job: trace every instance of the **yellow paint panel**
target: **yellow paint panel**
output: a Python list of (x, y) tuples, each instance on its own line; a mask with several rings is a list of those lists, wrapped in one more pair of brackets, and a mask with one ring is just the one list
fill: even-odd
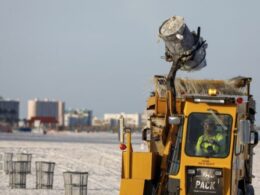
[(155, 106), (156, 100), (155, 96), (151, 96), (153, 97), (149, 97), (147, 101), (147, 108), (150, 108), (151, 106)]
[(154, 156), (153, 153), (147, 152), (135, 152), (134, 154), (133, 152), (132, 165), (133, 165), (132, 170), (132, 177), (138, 179), (153, 179), (154, 175), (155, 154)]
[(131, 179), (121, 179), (120, 190), (120, 195), (143, 195), (144, 191), (145, 184), (145, 180)]
[[(130, 171), (130, 178), (137, 179), (143, 179), (150, 180), (154, 178), (154, 171), (156, 156), (154, 153), (148, 152), (134, 152), (132, 153), (131, 154), (131, 161), (130, 166), (131, 164)], [(123, 156), (123, 174), (121, 175), (125, 175), (124, 173), (126, 170), (126, 153), (124, 153)]]
[(165, 114), (167, 110), (166, 107), (167, 105), (166, 98), (159, 98), (157, 94), (156, 95), (148, 98), (147, 103), (147, 109), (152, 109), (154, 106), (155, 112), (156, 114), (160, 114), (164, 115)]
[(156, 114), (166, 114), (167, 109), (166, 106), (166, 99), (164, 98), (157, 98), (156, 107)]

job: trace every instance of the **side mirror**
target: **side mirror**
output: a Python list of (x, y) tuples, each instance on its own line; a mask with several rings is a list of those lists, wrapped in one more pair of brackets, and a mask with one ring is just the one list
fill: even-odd
[(235, 137), (236, 142), (235, 145), (235, 154), (237, 155), (241, 154), (241, 153), (243, 150), (243, 145), (241, 139), (241, 129), (235, 129), (235, 132), (237, 132), (237, 135)]
[(244, 144), (250, 144), (250, 139), (251, 135), (250, 134), (251, 130), (250, 121), (248, 120), (240, 120), (238, 132), (239, 138), (242, 142)]
[(151, 141), (152, 134), (151, 125), (151, 119), (150, 117), (147, 121), (147, 125), (146, 126), (142, 131), (142, 140), (145, 141)]
[(146, 128), (142, 130), (142, 140), (145, 141), (151, 141), (151, 129), (150, 128)]
[(169, 116), (168, 120), (169, 122), (169, 124), (174, 125), (179, 125), (181, 122), (181, 117), (177, 116)]

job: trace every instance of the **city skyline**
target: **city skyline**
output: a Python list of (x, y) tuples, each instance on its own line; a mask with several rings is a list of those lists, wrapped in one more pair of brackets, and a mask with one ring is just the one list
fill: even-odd
[[(35, 116), (37, 112), (41, 112), (44, 110), (44, 112), (47, 110), (51, 110), (53, 109), (48, 106), (50, 106), (49, 103), (62, 104), (63, 110), (64, 108), (64, 113), (62, 114), (65, 114), (73, 112), (92, 112), (95, 110), (91, 110), (85, 107), (78, 108), (66, 107), (66, 102), (65, 102), (60, 99), (57, 100), (55, 99), (46, 98), (42, 99), (36, 98), (27, 100), (27, 104), (26, 109), (25, 111), (21, 111), (20, 106), (21, 101), (18, 99), (5, 98), (1, 96), (0, 100), (8, 102), (14, 102), (18, 103), (18, 116), (19, 120), (23, 121), (24, 120), (28, 120), (33, 116)], [(102, 113), (101, 112), (102, 116), (98, 116), (94, 115), (93, 117), (98, 117), (99, 119), (104, 118), (106, 118), (106, 115), (110, 115), (110, 114), (114, 115), (118, 115), (122, 114), (124, 115), (129, 114), (127, 115), (136, 114), (142, 114), (145, 112), (140, 112), (126, 113), (123, 111), (121, 112), (116, 112), (118, 113), (112, 112), (106, 112)], [(41, 109), (42, 111), (36, 111), (35, 107), (37, 103), (37, 102), (44, 105), (41, 105)], [(23, 118), (21, 115), (20, 112), (25, 112), (26, 114)], [(56, 114), (54, 110), (54, 115), (58, 114), (57, 113)], [(56, 109), (55, 105), (54, 108), (55, 109)], [(48, 103), (45, 105), (43, 104)]]
[[(136, 0), (128, 1), (91, 2), (78, 0), (74, 1), (61, 0), (53, 1), (49, 0), (41, 1), (26, 0), (22, 2), (17, 0), (7, 1), (0, 1), (0, 96), (13, 99), (19, 98), (21, 105), (21, 116), (26, 116), (27, 100), (37, 97), (41, 99), (48, 97), (55, 99), (62, 99), (70, 108), (87, 108), (94, 111), (93, 115), (100, 116), (106, 112), (116, 113), (121, 112), (143, 112), (146, 100), (153, 88), (151, 80), (155, 74), (168, 74), (171, 65), (160, 58), (164, 55), (164, 44), (161, 40), (158, 44), (158, 30), (163, 21), (174, 15), (179, 15), (183, 16), (191, 31), (201, 26), (201, 34), (208, 44), (207, 55), (207, 66), (200, 71), (189, 73), (179, 71), (177, 76), (201, 79), (229, 79), (239, 75), (253, 77), (252, 91), (257, 103), (260, 102), (260, 94), (257, 88), (260, 84), (260, 78), (257, 71), (260, 58), (258, 52), (260, 25), (258, 8), (260, 3), (254, 0), (249, 3), (241, 0), (237, 1), (207, 1), (195, 2), (190, 0), (185, 2), (179, 0), (162, 2), (145, 0), (140, 2)], [(259, 114), (256, 114), (256, 124), (260, 123)]]

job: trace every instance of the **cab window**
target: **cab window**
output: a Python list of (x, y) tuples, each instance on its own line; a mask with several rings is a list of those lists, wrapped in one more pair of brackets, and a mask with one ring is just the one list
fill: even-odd
[(187, 133), (185, 150), (187, 155), (192, 156), (201, 156), (210, 157), (223, 158), (227, 156), (229, 152), (230, 146), (230, 137), (232, 122), (232, 118), (230, 115), (224, 114), (199, 113), (191, 113), (188, 118)]

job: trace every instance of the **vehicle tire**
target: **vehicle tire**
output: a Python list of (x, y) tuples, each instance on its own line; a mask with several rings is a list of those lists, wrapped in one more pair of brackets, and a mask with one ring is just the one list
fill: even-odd
[(255, 193), (254, 194), (254, 189), (252, 185), (247, 185), (246, 190), (246, 195), (254, 195)]

